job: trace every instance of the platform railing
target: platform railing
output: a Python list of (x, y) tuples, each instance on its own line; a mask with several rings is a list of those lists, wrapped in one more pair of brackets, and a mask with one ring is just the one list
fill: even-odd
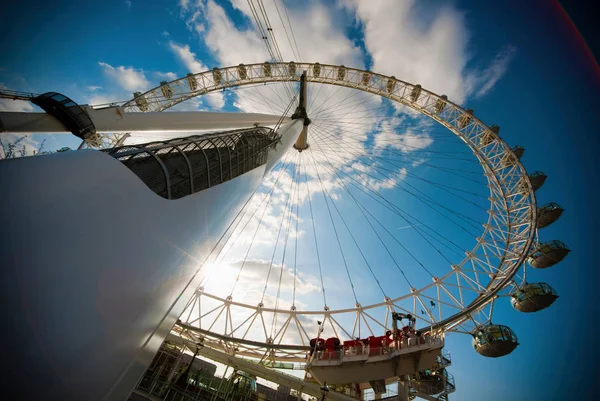
[(313, 352), (309, 359), (309, 363), (313, 363), (321, 361), (342, 360), (351, 360), (357, 356), (368, 357), (388, 355), (395, 351), (414, 349), (420, 346), (427, 345), (431, 346), (444, 345), (444, 340), (443, 336), (422, 336), (418, 337), (405, 338), (401, 340), (392, 340), (387, 344), (380, 346), (374, 346), (367, 344), (363, 344), (356, 346), (341, 346), (337, 348), (324, 349), (320, 348)]

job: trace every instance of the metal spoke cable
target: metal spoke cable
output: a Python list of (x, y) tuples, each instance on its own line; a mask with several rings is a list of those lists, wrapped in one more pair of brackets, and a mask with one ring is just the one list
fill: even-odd
[(236, 286), (238, 282), (246, 262), (248, 258), (249, 253), (251, 249), (257, 234), (261, 226), (261, 224), (267, 209), (268, 209), (268, 202), (267, 204), (263, 210), (263, 211), (260, 218), (251, 240), (250, 245), (249, 245), (244, 257), (243, 261), (235, 281), (230, 294), (230, 297), (232, 297)]
[[(362, 249), (359, 245), (354, 235), (353, 234), (339, 209), (335, 203), (331, 195), (327, 189), (323, 188), (326, 194), (329, 198), (336, 211), (343, 223), (348, 233), (352, 239), (354, 244), (358, 250), (360, 254), (372, 275), (379, 288), (384, 296), (385, 297), (387, 296), (381, 285), (380, 281), (375, 274)], [(311, 154), (317, 175), (320, 180), (320, 175), (318, 171), (314, 157), (311, 152)]]
[[(317, 238), (315, 225), (315, 221), (313, 212), (311, 196), (310, 192), (310, 188), (308, 184), (308, 176), (306, 170), (306, 165), (304, 168), (305, 183), (307, 190), (307, 196), (309, 203), (309, 207), (311, 216), (311, 220), (316, 253), (319, 270), (322, 291), (324, 306), (327, 306), (326, 298), (325, 289), (323, 278), (322, 267), (321, 263)], [(300, 161), (302, 158), (302, 153), (299, 153)]]
[[(284, 21), (282, 17), (276, 0), (273, 0), (276, 9), (287, 39), (293, 54), (296, 59), (300, 61), (302, 59), (297, 51), (297, 44), (295, 48), (291, 41)], [(292, 28), (290, 23), (290, 25), (290, 31)], [(288, 18), (288, 24), (289, 22), (289, 16)], [(287, 15), (287, 11), (286, 9), (286, 13)], [(295, 43), (295, 39), (294, 37), (294, 41)]]
[[(231, 239), (247, 213), (248, 212), (250, 203), (258, 191), (258, 187), (247, 201), (242, 215), (237, 221), (234, 219), (231, 224), (236, 223), (236, 227), (231, 232), (218, 255), (217, 255), (215, 263), (220, 264), (225, 258), (247, 226), (251, 221), (261, 206), (274, 190), (277, 183), (283, 172), (291, 162), (286, 159), (294, 153), (288, 152), (282, 159), (280, 171), (269, 192), (265, 194), (261, 201), (243, 227), (238, 231), (236, 236), (231, 242)], [(210, 279), (215, 271), (213, 269), (207, 277), (203, 278), (201, 285), (205, 285)], [(227, 250), (225, 251), (227, 244), (231, 244)], [(237, 216), (243, 211), (241, 209)]]
[[(408, 224), (412, 226), (415, 231), (431, 246), (435, 249), (440, 256), (447, 262), (451, 264), (451, 261), (434, 245), (424, 236), (429, 234), (420, 228), (420, 226), (424, 226), (429, 228), (433, 232), (447, 241), (451, 243), (454, 242), (441, 234), (434, 230), (425, 223), (411, 215), (411, 214), (401, 209), (381, 195), (379, 191), (372, 187), (372, 185), (366, 179), (365, 183), (373, 189), (373, 191), (394, 209), (398, 210), (398, 215)], [(412, 222), (408, 219), (407, 216), (415, 221)], [(441, 245), (448, 246), (442, 242)]]
[[(470, 204), (487, 211), (487, 209), (459, 195), (455, 194), (447, 189), (448, 188), (461, 192), (480, 197), (487, 200), (487, 196), (476, 194), (469, 191), (465, 191), (459, 188), (452, 187), (431, 181), (418, 176), (410, 171), (406, 170), (406, 175), (410, 177), (430, 184)], [(371, 153), (368, 156), (371, 160), (376, 159), (385, 163), (387, 163), (396, 168), (401, 169), (402, 167), (395, 164), (386, 158)], [(344, 146), (340, 143), (346, 142), (342, 139), (335, 142), (336, 148), (343, 148)], [(395, 170), (387, 169), (381, 165), (381, 169), (394, 173), (396, 172)], [(352, 150), (353, 143), (345, 147), (347, 149)], [(322, 132), (322, 130), (313, 127), (316, 132)], [(321, 143), (327, 143), (330, 141), (325, 141), (321, 140)], [(478, 221), (472, 220), (478, 223)]]
[[(262, 6), (262, 1), (257, 1), (259, 7), (258, 11), (252, 0), (247, 0), (254, 18), (255, 22), (264, 41), (272, 61), (275, 62), (282, 62), (284, 61), (279, 50), (271, 27), (268, 22), (268, 18)], [(288, 97), (291, 98), (291, 88), (289, 83), (284, 83), (284, 87), (288, 93)], [(264, 27), (260, 18), (261, 13), (265, 21), (266, 28)], [(271, 42), (269, 42), (269, 37), (271, 38)]]
[[(457, 245), (451, 240), (429, 226), (428, 224), (424, 223), (406, 211), (399, 208), (394, 204), (382, 197), (387, 202), (395, 208), (398, 208), (399, 212), (398, 215), (414, 228), (417, 233), (421, 234), (421, 229), (417, 227), (423, 226), (429, 230), (434, 234), (442, 238), (443, 240), (439, 240), (434, 236), (423, 230), (423, 232), (434, 240), (458, 255), (462, 257), (462, 254), (449, 247), (445, 241), (457, 247), (463, 254), (465, 250)], [(395, 181), (393, 186), (409, 194), (427, 204), (427, 202), (404, 188)], [(368, 173), (364, 172), (364, 174), (377, 181), (380, 181), (380, 179)], [(409, 222), (406, 217), (407, 216), (416, 221), (417, 222)], [(463, 227), (451, 219), (448, 219), (460, 227)], [(375, 193), (381, 196), (379, 191), (375, 190)], [(370, 187), (371, 185), (366, 179), (366, 181)], [(315, 136), (318, 136), (317, 132), (315, 132)], [(384, 175), (388, 179), (392, 178)], [(334, 149), (333, 153), (337, 153)], [(440, 252), (436, 247), (435, 249)]]
[[(291, 229), (291, 221), (293, 213), (293, 206), (289, 208), (287, 230), (284, 243), (280, 274), (279, 279), (278, 288), (276, 296), (275, 310), (273, 318), (272, 331), (272, 339), (275, 333), (276, 325), (277, 312), (279, 308), (279, 303), (281, 292), (281, 287), (284, 269), (285, 261), (286, 254), (288, 241)], [(296, 172), (298, 166), (297, 164), (294, 172), (294, 176), (292, 179), (292, 183), (296, 183), (296, 192), (298, 192), (299, 186), (299, 182), (295, 182)], [(290, 196), (290, 202), (293, 198), (293, 196)]]
[[(270, 35), (273, 44), (280, 61), (285, 62), (275, 35), (273, 31), (272, 25), (269, 19), (266, 9), (262, 0), (257, 0), (258, 5), (261, 12), (263, 16), (265, 23), (267, 27), (267, 31)], [(292, 84), (288, 81), (284, 82), (284, 86), (287, 86), (290, 93), (293, 93)]]
[(299, 58), (297, 59), (302, 60), (301, 54), (298, 45), (294, 34), (293, 27), (290, 20), (286, 5), (285, 4), (285, 0), (282, 0), (282, 3), (290, 29), (295, 47)]
[(336, 239), (342, 258), (347, 274), (349, 281), (356, 303), (359, 303), (356, 295), (355, 287), (350, 274), (345, 256), (343, 250), (337, 229), (331, 211), (326, 193), (325, 187), (323, 183), (317, 169), (316, 171), (318, 180), (320, 184), (323, 191), (325, 202), (330, 220), (335, 234)]
[[(295, 234), (294, 257), (294, 268), (293, 285), (292, 304), (292, 308), (295, 308), (296, 290), (297, 265), (298, 247), (298, 230), (299, 220), (300, 188), (300, 177), (298, 183), (296, 195), (297, 195), (296, 204), (295, 229)], [(301, 155), (298, 159), (298, 163), (301, 163), (302, 160)]]
[[(359, 203), (366, 213), (370, 215), (392, 238), (399, 245), (414, 259), (429, 275), (433, 277), (433, 275), (417, 257), (404, 246), (383, 224), (365, 207)], [(391, 207), (387, 204), (382, 202), (380, 199), (384, 199), (377, 192), (370, 189), (369, 191), (374, 193), (379, 196), (375, 198), (375, 196), (366, 191), (365, 187), (364, 183), (350, 183), (354, 186), (359, 190), (384, 207), (400, 217), (405, 218), (398, 211)], [(354, 177), (344, 174), (347, 177), (353, 181), (357, 181)], [(411, 225), (415, 225), (420, 223), (412, 224), (408, 223)], [(340, 171), (339, 169), (336, 171)]]
[[(347, 187), (344, 182), (341, 178), (338, 172), (328, 159), (325, 159), (328, 164), (332, 167), (333, 172), (337, 175), (337, 179), (336, 179), (339, 183), (350, 196), (358, 207), (367, 222), (372, 230), (375, 234), (393, 262), (411, 288), (413, 287), (402, 268), (401, 268), (381, 237), (367, 217), (363, 210), (363, 206), (351, 192)], [(324, 167), (321, 163), (315, 160), (313, 155), (313, 161)]]
[[(297, 168), (297, 164), (294, 164), (294, 167), (292, 177), (285, 204), (284, 211), (280, 214), (282, 214), (281, 221), (276, 238), (272, 255), (270, 262), (261, 299), (261, 304), (264, 300), (264, 299), (268, 285), (268, 283), (273, 266), (274, 260), (279, 242), (279, 240), (287, 215), (288, 207), (292, 198), (292, 188), (295, 180)], [(284, 249), (284, 256), (285, 254), (285, 247)], [(283, 263), (282, 265), (282, 272), (283, 270)], [(291, 211), (289, 214), (291, 215)]]
[[(383, 170), (395, 175), (402, 174), (401, 178), (405, 183), (407, 185), (429, 200), (424, 202), (432, 203), (450, 212), (458, 218), (462, 220), (467, 224), (474, 228), (479, 229), (480, 225), (474, 225), (471, 221), (479, 224), (480, 221), (450, 209), (436, 201), (411, 184), (405, 179), (406, 177), (421, 181), (425, 183), (430, 184), (459, 199), (484, 211), (487, 211), (488, 209), (452, 192), (448, 189), (436, 183), (418, 176), (417, 175), (406, 170), (401, 173), (398, 170), (385, 168), (383, 165), (378, 165), (374, 159), (387, 163), (401, 170), (402, 167), (395, 165), (388, 160), (377, 156), (370, 155), (366, 156), (375, 163), (369, 163), (370, 168), (375, 170), (386, 178), (392, 178), (380, 172), (379, 169)], [(401, 187), (399, 188), (418, 198), (419, 197)], [(343, 147), (338, 142), (336, 148)], [(453, 187), (448, 187), (456, 190), (460, 190)], [(487, 200), (487, 197), (480, 195), (483, 198)], [(327, 150), (322, 153), (328, 154)], [(332, 149), (331, 152), (337, 152)], [(371, 176), (375, 179), (377, 177)]]
[[(411, 164), (417, 162), (421, 165), (426, 166), (469, 181), (478, 184), (483, 185), (487, 185), (487, 183), (474, 179), (471, 177), (463, 175), (459, 172), (454, 171), (455, 169), (424, 162), (420, 159), (403, 154), (403, 158), (404, 157), (411, 159)], [(335, 141), (342, 141), (344, 140), (342, 136), (334, 137), (335, 133), (335, 129), (329, 129), (325, 135), (321, 137), (321, 140), (329, 139)], [(461, 170), (459, 168), (459, 171), (472, 174), (476, 174), (476, 172)], [(313, 125), (312, 129), (315, 130), (319, 128), (318, 122)], [(396, 151), (390, 150), (385, 150), (390, 152), (394, 152)], [(344, 137), (349, 137), (349, 135), (344, 135)], [(481, 171), (477, 174), (481, 175)], [(404, 162), (408, 164), (410, 162)], [(365, 135), (363, 134), (361, 137)]]

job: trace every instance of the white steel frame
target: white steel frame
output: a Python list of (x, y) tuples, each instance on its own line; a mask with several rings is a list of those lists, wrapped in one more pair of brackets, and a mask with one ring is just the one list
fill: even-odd
[[(141, 95), (146, 101), (145, 111), (163, 111), (193, 97), (226, 88), (272, 82), (299, 81), (302, 72), (306, 70), (306, 82), (336, 85), (376, 94), (409, 107), (431, 118), (458, 136), (471, 150), (481, 165), (489, 187), (489, 217), (480, 236), (472, 250), (444, 276), (434, 278), (432, 283), (420, 289), (412, 288), (410, 293), (375, 304), (340, 310), (330, 310), (326, 305), (322, 311), (285, 310), (265, 308), (262, 304), (251, 305), (234, 301), (231, 297), (224, 299), (207, 293), (201, 287), (190, 301), (182, 317), (188, 316), (185, 331), (208, 342), (211, 346), (228, 351), (235, 349), (238, 354), (265, 359), (303, 362), (310, 339), (318, 335), (306, 327), (309, 321), (320, 320), (319, 333), (327, 327), (338, 337), (354, 338), (366, 334), (360, 332), (362, 324), (374, 335), (373, 327), (378, 331), (391, 329), (390, 312), (402, 311), (416, 315), (418, 310), (428, 311), (421, 321), (424, 331), (443, 331), (470, 332), (474, 327), (491, 321), (494, 301), (502, 290), (516, 285), (514, 278), (528, 255), (536, 237), (537, 208), (535, 194), (525, 169), (508, 145), (500, 138), (495, 129), (488, 126), (465, 109), (441, 96), (415, 85), (387, 76), (353, 68), (315, 63), (290, 63), (249, 64), (216, 69), (188, 76), (167, 83), (171, 91), (164, 91), (164, 84)], [(270, 336), (265, 321), (265, 315), (279, 316), (282, 322), (274, 337)], [(355, 323), (351, 329), (339, 323), (342, 315), (353, 315)], [(288, 330), (298, 334), (296, 344), (286, 344), (282, 341)], [(123, 105), (127, 112), (141, 112), (134, 98)], [(264, 334), (264, 338), (247, 338), (252, 328)], [(234, 324), (233, 313), (245, 315), (242, 325)], [(439, 307), (435, 311), (428, 308), (429, 300)], [(411, 300), (412, 308), (399, 305)], [(203, 310), (202, 304), (212, 305), (208, 311)]]

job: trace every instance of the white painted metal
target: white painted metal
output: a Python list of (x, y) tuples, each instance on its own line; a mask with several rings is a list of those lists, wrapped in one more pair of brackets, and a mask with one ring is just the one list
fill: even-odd
[[(218, 130), (250, 127), (254, 125), (275, 125), (280, 121), (289, 121), (289, 117), (254, 113), (199, 112), (173, 112), (167, 113), (151, 112), (145, 113), (127, 112), (121, 107), (113, 107), (98, 109), (84, 107), (94, 124), (98, 133), (124, 133), (147, 132), (185, 132), (203, 130)], [(46, 113), (28, 112), (0, 112), (0, 121), (4, 128), (5, 132), (20, 133), (67, 133), (68, 131), (57, 119)]]
[[(331, 320), (334, 315), (348, 313), (355, 314), (359, 322), (363, 319), (373, 336), (372, 324), (377, 331), (389, 329), (386, 319), (389, 309), (402, 310), (399, 302), (413, 297), (414, 307), (409, 313), (418, 314), (419, 307), (427, 310), (427, 318), (420, 320), (426, 330), (447, 329), (463, 331), (467, 324), (479, 324), (477, 315), (483, 316), (497, 293), (511, 284), (514, 276), (523, 263), (534, 242), (537, 213), (535, 195), (526, 171), (516, 156), (511, 164), (506, 163), (506, 156), (514, 153), (500, 137), (496, 129), (486, 125), (473, 115), (472, 110), (466, 110), (448, 100), (446, 96), (439, 96), (418, 86), (387, 76), (345, 67), (344, 74), (339, 74), (340, 66), (306, 63), (294, 63), (295, 73), (290, 73), (289, 63), (270, 63), (267, 74), (263, 64), (245, 65), (244, 75), (240, 75), (237, 66), (204, 72), (169, 82), (174, 94), (167, 100), (158, 87), (142, 95), (147, 102), (148, 111), (164, 110), (192, 97), (226, 88), (270, 82), (299, 81), (301, 71), (307, 71), (307, 82), (343, 86), (383, 96), (407, 106), (443, 125), (465, 142), (479, 161), (490, 188), (490, 204), (489, 217), (474, 247), (461, 262), (453, 266), (445, 276), (435, 278), (431, 284), (382, 303), (335, 311), (276, 311), (280, 315), (297, 322), (301, 342), (308, 340), (310, 330), (301, 325), (309, 317), (322, 316), (327, 325), (348, 337), (357, 335)], [(220, 300), (200, 290), (198, 294), (198, 305), (202, 298), (220, 302), (230, 315), (232, 309), (253, 316), (275, 313), (260, 306), (237, 303), (231, 299)], [(214, 327), (221, 314), (216, 314), (193, 323), (202, 328)], [(264, 353), (275, 339), (265, 337), (263, 349), (246, 349), (247, 355)], [(133, 99), (123, 105), (127, 111), (139, 111)], [(424, 305), (434, 300), (438, 307), (435, 315)], [(263, 321), (252, 317), (250, 326)], [(275, 356), (285, 359), (286, 355), (280, 352)], [(286, 328), (280, 332), (280, 338), (285, 334)], [(188, 85), (191, 78), (195, 85)], [(228, 335), (227, 329), (220, 334)]]
[[(238, 357), (237, 356), (218, 351), (209, 347), (201, 347), (199, 354), (214, 361), (222, 363), (232, 367), (279, 384), (312, 396), (321, 398), (322, 394), (320, 389), (321, 385), (305, 381), (296, 377), (282, 373), (278, 371)], [(356, 399), (347, 395), (333, 391), (329, 391), (327, 395), (327, 400), (352, 401), (356, 401)], [(174, 343), (187, 344), (192, 348), (196, 348), (196, 343), (185, 338), (171, 334), (168, 340)]]
[[(0, 286), (4, 306), (0, 315), (6, 326), (2, 332), (3, 354), (1, 365), (5, 383), (22, 383), (24, 374), (36, 384), (19, 388), (21, 399), (36, 399), (42, 390), (45, 399), (123, 400), (127, 398), (198, 286), (201, 268), (229, 224), (260, 183), (267, 169), (286, 149), (282, 146), (268, 155), (269, 163), (224, 183), (177, 200), (166, 200), (151, 192), (137, 176), (116, 160), (101, 152), (87, 150), (13, 159), (0, 162), (0, 181), (7, 190), (0, 199), (2, 214), (0, 253), (4, 256), (2, 266), (4, 277)], [(295, 120), (282, 128), (284, 145), (294, 143), (300, 132), (303, 121)]]

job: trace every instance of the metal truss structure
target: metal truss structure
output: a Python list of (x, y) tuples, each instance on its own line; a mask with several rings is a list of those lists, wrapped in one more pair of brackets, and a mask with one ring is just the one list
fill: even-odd
[(266, 163), (268, 150), (276, 145), (280, 138), (273, 129), (258, 127), (227, 132), (189, 136), (184, 138), (118, 147), (103, 151), (119, 160), (137, 175), (153, 192), (166, 199), (178, 199), (232, 179)]
[[(187, 76), (159, 86), (145, 93), (136, 93), (134, 99), (122, 105), (127, 112), (163, 111), (193, 97), (228, 88), (272, 82), (299, 81), (301, 72), (306, 71), (306, 82), (341, 86), (375, 94), (406, 106), (442, 125), (464, 142), (478, 160), (489, 187), (489, 217), (476, 244), (459, 263), (453, 265), (445, 275), (433, 278), (430, 284), (393, 299), (387, 297), (379, 303), (332, 311), (326, 304), (324, 310), (300, 311), (294, 307), (290, 310), (266, 308), (261, 303), (253, 304), (237, 302), (231, 298), (219, 298), (199, 288), (183, 316), (186, 331), (194, 332), (214, 347), (226, 350), (235, 349), (238, 354), (265, 359), (303, 362), (310, 337), (314, 337), (312, 322), (318, 319), (338, 337), (354, 338), (366, 334), (359, 331), (363, 322), (371, 334), (392, 327), (388, 318), (392, 311), (405, 311), (416, 315), (419, 309), (427, 310), (427, 316), (420, 321), (422, 331), (445, 331), (470, 332), (476, 327), (490, 321), (495, 298), (505, 289), (516, 286), (515, 276), (529, 254), (536, 239), (537, 205), (533, 185), (517, 154), (499, 136), (497, 127), (487, 125), (473, 115), (473, 111), (464, 109), (451, 101), (421, 87), (387, 76), (353, 68), (315, 63), (267, 63), (221, 68)], [(282, 322), (276, 334), (270, 336), (265, 321), (276, 318)], [(292, 331), (296, 343), (284, 343), (283, 338)], [(431, 312), (426, 306), (431, 301), (440, 306)], [(352, 328), (341, 321), (355, 321)], [(233, 315), (244, 317), (234, 323)]]

